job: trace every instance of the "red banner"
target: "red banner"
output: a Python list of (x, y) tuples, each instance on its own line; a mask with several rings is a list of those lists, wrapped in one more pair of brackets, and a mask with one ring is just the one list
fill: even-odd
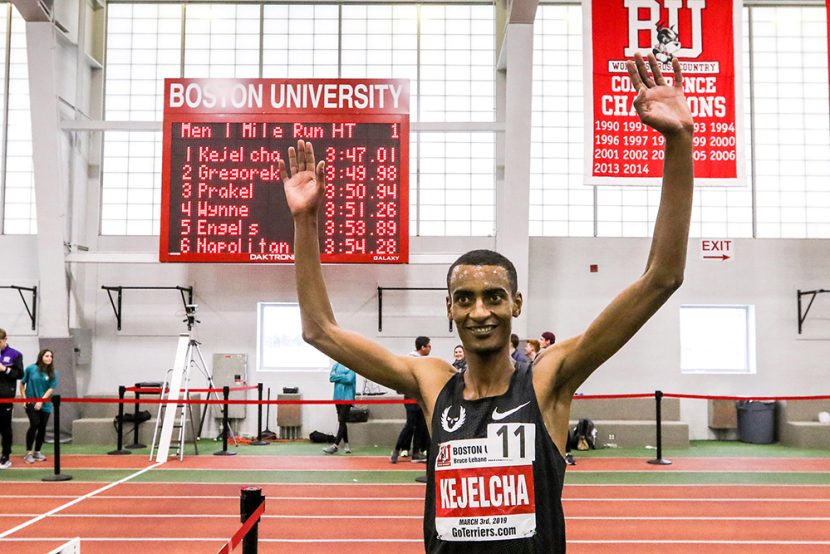
[(585, 166), (586, 183), (594, 185), (623, 184), (658, 185), (662, 177), (664, 138), (640, 122), (632, 105), (636, 96), (624, 63), (639, 52), (644, 56), (652, 52), (660, 62), (668, 83), (672, 81), (671, 59), (680, 59), (685, 94), (695, 121), (694, 173), (697, 184), (743, 184), (744, 171), (742, 114), (739, 105), (741, 77), (740, 49), (741, 2), (723, 0), (592, 0), (584, 3), (583, 13), (590, 33), (586, 33), (586, 97), (593, 100), (585, 109), (587, 130)]

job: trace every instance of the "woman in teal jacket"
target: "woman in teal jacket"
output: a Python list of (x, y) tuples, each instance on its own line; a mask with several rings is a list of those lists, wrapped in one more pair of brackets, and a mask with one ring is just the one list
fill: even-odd
[(24, 397), (38, 401), (25, 404), (25, 408), (30, 424), (26, 436), (26, 443), (27, 453), (24, 457), (24, 461), (30, 464), (40, 461), (45, 461), (46, 457), (40, 452), (44, 440), (46, 428), (52, 408), (51, 402), (43, 402), (50, 398), (58, 386), (57, 373), (53, 365), (53, 352), (47, 348), (38, 353), (37, 362), (26, 367), (21, 382), (21, 392)]
[[(339, 363), (335, 363), (331, 368), (330, 377), (330, 382), (334, 382), (334, 400), (351, 401), (355, 400), (355, 393), (356, 375), (354, 371)], [(340, 442), (344, 441), (344, 453), (351, 453), (348, 436), (347, 423), (352, 404), (335, 404), (339, 425), (336, 437), (334, 443), (322, 450), (327, 454), (333, 454), (338, 451)]]

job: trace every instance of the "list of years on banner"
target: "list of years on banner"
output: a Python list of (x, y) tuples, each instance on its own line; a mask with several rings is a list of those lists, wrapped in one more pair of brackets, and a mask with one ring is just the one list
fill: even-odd
[(293, 221), (285, 199), (278, 163), (299, 138), (309, 140), (314, 144), (316, 160), (325, 160), (327, 189), (320, 224), (321, 259), (352, 256), (359, 261), (397, 261), (401, 253), (401, 232), (407, 232), (402, 222), (401, 159), (401, 137), (398, 123), (254, 121), (173, 122), (171, 130), (171, 154), (169, 170), (169, 203), (168, 252), (179, 260), (204, 260), (206, 255), (219, 255), (226, 260), (276, 262), (293, 260)]
[[(637, 94), (625, 69), (624, 61), (609, 61), (609, 81), (598, 85), (596, 89), (608, 92), (599, 96), (594, 112), (592, 175), (596, 177), (615, 176), (644, 177), (658, 177), (662, 174), (665, 140), (661, 134), (639, 121), (634, 108), (634, 101)], [(693, 154), (696, 167), (706, 165), (706, 176), (726, 178), (735, 176), (736, 148), (737, 144), (735, 117), (719, 84), (717, 74), (709, 73), (703, 64), (687, 64), (681, 61), (681, 66), (689, 66), (683, 70), (698, 69), (701, 73), (683, 73), (683, 89), (694, 120)], [(671, 64), (660, 64), (668, 85), (672, 85), (673, 77)], [(719, 65), (715, 62), (704, 65)]]

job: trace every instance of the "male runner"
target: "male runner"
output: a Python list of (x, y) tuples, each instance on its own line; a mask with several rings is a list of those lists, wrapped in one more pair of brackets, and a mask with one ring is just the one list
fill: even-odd
[(693, 193), (692, 118), (683, 94), (680, 64), (673, 59), (674, 83), (668, 87), (652, 54), (647, 58), (653, 77), (639, 53), (627, 68), (638, 95), (634, 105), (641, 120), (664, 135), (666, 141), (662, 196), (645, 273), (612, 301), (581, 335), (564, 340), (545, 350), (530, 367), (512, 362), (509, 352), (512, 318), (520, 315), (523, 303), (512, 262), (492, 251), (473, 251), (459, 258), (448, 271), (447, 314), (455, 324), (467, 356), (468, 370), (457, 374), (451, 365), (440, 358), (399, 356), (363, 336), (339, 327), (333, 314), (319, 260), (318, 211), (324, 199), (324, 161), (315, 165), (313, 147), (301, 140), (288, 153), (290, 177), (281, 159), (280, 170), (295, 227), (295, 263), (304, 339), (324, 353), (369, 379), (417, 398), (431, 430), (424, 526), (425, 549), (429, 552), (564, 552), (565, 534), (561, 497), (570, 406), (574, 392), (596, 368), (622, 347), (682, 283)]

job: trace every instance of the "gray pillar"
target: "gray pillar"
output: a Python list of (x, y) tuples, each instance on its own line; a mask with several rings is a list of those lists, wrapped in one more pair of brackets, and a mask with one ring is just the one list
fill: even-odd
[[(58, 389), (54, 392), (65, 398), (77, 397), (77, 385), (75, 375), (75, 366), (74, 340), (70, 337), (39, 337), (39, 349), (50, 349), (53, 353), (53, 364), (58, 373)], [(72, 402), (61, 403), (61, 431), (62, 439), (72, 438), (72, 422), (79, 417), (79, 405)], [(47, 436), (52, 436), (52, 426), (50, 422), (47, 432)]]

